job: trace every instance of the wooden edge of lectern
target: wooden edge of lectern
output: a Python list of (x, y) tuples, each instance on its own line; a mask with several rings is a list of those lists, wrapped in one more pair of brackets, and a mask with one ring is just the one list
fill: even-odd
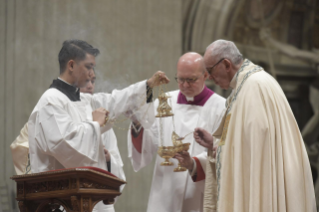
[(120, 186), (127, 183), (104, 170), (100, 170), (97, 168), (83, 167), (81, 168), (75, 168), (56, 170), (45, 172), (30, 174), (12, 176), (11, 179), (15, 181), (17, 186), (17, 194), (16, 198), (21, 212), (35, 212), (50, 211), (57, 209), (61, 206), (68, 212), (91, 212), (96, 204), (100, 201), (102, 201), (106, 204), (113, 204), (115, 197), (121, 195)]

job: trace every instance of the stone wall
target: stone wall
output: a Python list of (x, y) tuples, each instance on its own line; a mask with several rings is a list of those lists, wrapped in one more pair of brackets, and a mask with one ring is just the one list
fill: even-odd
[[(9, 195), (9, 199), (3, 199), (1, 204), (3, 211), (18, 211), (14, 199), (14, 183), (8, 178), (15, 174), (13, 167), (9, 146), (19, 133), (41, 95), (59, 73), (57, 57), (63, 41), (70, 38), (83, 39), (101, 50), (101, 54), (97, 59), (97, 65), (96, 69), (99, 79), (97, 87), (98, 91), (108, 91), (114, 88), (122, 88), (134, 82), (148, 78), (157, 70), (164, 70), (173, 81), (166, 89), (176, 89), (177, 85), (173, 80), (175, 73), (177, 60), (181, 53), (181, 25), (181, 0), (163, 0), (159, 1), (151, 0), (137, 0), (133, 1), (121, 0), (84, 0), (80, 1), (72, 0), (65, 1), (61, 0), (0, 0), (0, 111), (0, 180)], [(128, 125), (128, 120), (118, 124), (115, 129), (128, 183), (116, 205), (117, 211), (145, 211), (149, 193), (153, 167), (149, 166), (138, 173), (134, 172), (127, 156), (126, 134)], [(5, 206), (11, 209), (6, 210)]]

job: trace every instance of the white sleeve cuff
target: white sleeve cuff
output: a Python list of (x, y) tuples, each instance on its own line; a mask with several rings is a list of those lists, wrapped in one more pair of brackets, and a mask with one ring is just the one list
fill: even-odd
[(194, 158), (192, 158), (193, 162), (193, 168), (190, 172), (189, 170), (189, 174), (193, 177), (197, 172), (197, 167), (196, 162)]

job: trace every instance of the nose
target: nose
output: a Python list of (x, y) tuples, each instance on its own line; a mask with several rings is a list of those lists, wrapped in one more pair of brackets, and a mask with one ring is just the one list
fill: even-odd
[(184, 87), (189, 87), (190, 86), (188, 82), (186, 81), (185, 81), (180, 84)]
[(91, 81), (89, 81), (87, 85), (87, 89), (91, 90), (93, 87), (93, 85)]
[(88, 75), (89, 73), (89, 77), (92, 77), (93, 73), (94, 75), (94, 70), (92, 69), (90, 69)]

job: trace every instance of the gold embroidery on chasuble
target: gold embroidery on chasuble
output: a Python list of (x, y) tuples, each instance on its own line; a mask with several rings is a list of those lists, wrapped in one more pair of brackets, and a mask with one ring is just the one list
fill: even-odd
[(225, 143), (227, 133), (228, 129), (229, 122), (231, 117), (231, 114), (228, 114), (226, 117), (225, 122), (223, 128), (221, 139), (219, 145), (220, 146), (224, 145)]

